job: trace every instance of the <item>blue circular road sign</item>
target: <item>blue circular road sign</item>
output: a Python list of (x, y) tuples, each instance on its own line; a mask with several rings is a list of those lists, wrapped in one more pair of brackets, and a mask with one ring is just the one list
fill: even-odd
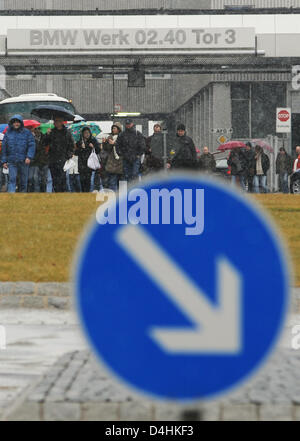
[(76, 284), (78, 309), (85, 332), (95, 352), (114, 374), (135, 389), (161, 399), (187, 400), (202, 399), (220, 394), (244, 380), (257, 368), (270, 352), (279, 336), (287, 310), (289, 281), (286, 259), (276, 232), (264, 215), (243, 195), (209, 179), (192, 175), (179, 174), (168, 177), (158, 176), (121, 196), (106, 210), (102, 210), (86, 238), (76, 265)]

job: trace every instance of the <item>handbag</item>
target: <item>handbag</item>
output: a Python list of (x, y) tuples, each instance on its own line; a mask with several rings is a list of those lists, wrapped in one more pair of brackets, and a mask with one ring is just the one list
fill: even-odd
[(93, 170), (97, 170), (101, 168), (100, 162), (98, 157), (95, 151), (95, 149), (93, 149), (92, 152), (89, 157), (87, 163), (88, 168), (92, 169)]
[(64, 169), (63, 167), (64, 172), (66, 172), (70, 170), (75, 167), (76, 164), (75, 163), (73, 159), (70, 159), (66, 161), (64, 165)]

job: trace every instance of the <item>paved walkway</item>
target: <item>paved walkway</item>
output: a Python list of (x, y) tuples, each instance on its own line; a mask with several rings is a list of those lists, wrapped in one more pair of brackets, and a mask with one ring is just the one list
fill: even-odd
[(87, 347), (80, 331), (77, 320), (74, 313), (69, 311), (45, 311), (20, 309), (16, 310), (0, 310), (0, 325), (5, 326), (7, 343), (6, 350), (0, 350), (0, 417), (9, 402), (13, 401), (20, 392), (27, 386), (35, 381), (53, 365), (61, 355), (71, 351), (86, 349)]
[[(23, 406), (23, 410), (27, 412), (27, 419), (106, 419), (177, 419), (182, 415), (182, 409), (172, 406), (158, 405), (133, 395), (110, 378), (94, 362), (83, 338), (75, 314), (69, 311), (43, 311), (23, 310), (0, 310), (0, 325), (6, 326), (7, 338), (7, 349), (0, 351), (0, 420), (26, 387), (37, 383), (27, 398), (31, 403), (29, 407)], [(230, 419), (239, 412), (241, 419), (262, 419), (270, 414), (276, 419), (295, 419), (298, 414), (300, 420), (300, 349), (296, 351), (291, 349), (292, 329), (295, 325), (300, 325), (300, 315), (293, 315), (288, 322), (280, 344), (280, 350), (268, 364), (251, 389), (242, 389), (225, 404), (221, 402), (210, 403), (206, 412), (206, 419)], [(19, 414), (14, 418), (25, 419), (26, 415)], [(40, 382), (40, 374), (46, 374), (45, 378)]]

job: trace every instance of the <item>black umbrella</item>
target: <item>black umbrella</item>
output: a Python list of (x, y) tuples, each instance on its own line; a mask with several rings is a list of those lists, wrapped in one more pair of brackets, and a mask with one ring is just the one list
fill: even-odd
[(57, 117), (62, 117), (64, 120), (69, 121), (73, 121), (75, 117), (75, 115), (70, 112), (62, 107), (55, 105), (41, 105), (32, 110), (31, 114), (39, 117), (40, 118), (50, 120), (54, 120), (56, 116)]

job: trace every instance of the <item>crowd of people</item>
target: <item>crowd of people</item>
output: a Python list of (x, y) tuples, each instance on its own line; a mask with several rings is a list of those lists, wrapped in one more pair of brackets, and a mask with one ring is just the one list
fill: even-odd
[[(0, 156), (0, 185), (11, 193), (18, 192), (92, 192), (107, 188), (117, 192), (120, 180), (130, 181), (138, 179), (145, 174), (166, 169), (183, 169), (196, 170), (213, 175), (216, 171), (216, 158), (205, 145), (201, 154), (199, 154), (191, 137), (187, 136), (184, 124), (178, 124), (175, 137), (171, 143), (167, 143), (160, 124), (155, 124), (153, 136), (145, 138), (136, 128), (132, 119), (125, 120), (125, 128), (118, 122), (112, 123), (111, 134), (99, 140), (93, 135), (88, 125), (83, 124), (79, 141), (75, 142), (71, 132), (65, 125), (63, 118), (57, 116), (54, 120), (54, 127), (43, 134), (38, 127), (31, 130), (25, 129), (22, 115), (16, 115), (10, 119), (8, 129), (2, 141), (2, 148)], [(270, 159), (261, 146), (252, 146), (250, 142), (243, 148), (231, 149), (228, 159), (232, 184), (239, 186), (246, 192), (267, 192), (267, 174), (270, 167)], [(280, 192), (289, 193), (288, 179), (291, 174), (300, 169), (300, 147), (296, 147), (296, 159), (288, 155), (284, 148), (281, 148), (276, 160), (276, 172), (279, 177)]]

